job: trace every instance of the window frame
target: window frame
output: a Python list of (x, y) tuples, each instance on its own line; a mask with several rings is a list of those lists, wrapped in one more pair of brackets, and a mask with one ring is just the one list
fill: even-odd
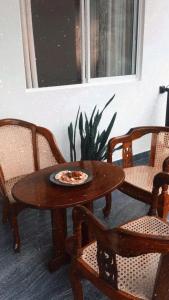
[[(76, 38), (80, 44), (81, 50), (81, 55), (77, 55), (77, 65), (81, 71), (81, 83), (73, 84), (44, 87), (39, 87), (38, 84), (37, 72), (36, 63), (33, 30), (31, 11), (31, 0), (20, 0), (20, 15), (22, 35), (23, 53), (24, 57), (25, 71), (25, 85), (26, 91), (45, 90), (52, 90), (66, 88), (73, 88), (92, 85), (103, 84), (112, 84), (130, 82), (141, 80), (142, 68), (143, 44), (144, 27), (145, 11), (145, 0), (139, 0), (138, 7), (138, 20), (137, 35), (136, 58), (136, 73), (132, 75), (112, 76), (93, 78), (90, 77), (90, 0), (80, 0), (80, 12), (79, 16), (76, 16)], [(80, 38), (80, 32), (82, 33)]]

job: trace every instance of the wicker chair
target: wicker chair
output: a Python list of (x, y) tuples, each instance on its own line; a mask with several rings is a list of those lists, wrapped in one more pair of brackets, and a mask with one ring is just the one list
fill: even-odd
[(63, 163), (65, 161), (54, 140), (52, 133), (46, 129), (24, 121), (11, 119), (0, 120), (0, 138), (1, 142), (0, 153), (0, 190), (4, 200), (3, 209), (3, 223), (9, 221), (12, 227), (14, 242), (14, 251), (20, 251), (20, 239), (17, 220), (17, 216), (20, 211), (26, 207), (20, 203), (15, 202), (12, 196), (11, 191), (14, 184), (24, 176), (39, 169), (51, 166), (57, 163)]
[[(129, 222), (115, 229), (106, 229), (94, 216), (91, 212), (84, 207), (79, 206), (74, 208), (73, 212), (74, 226), (74, 239), (75, 243), (74, 256), (71, 269), (71, 282), (75, 300), (83, 300), (83, 292), (81, 283), (81, 279), (85, 278), (92, 282), (97, 288), (105, 294), (108, 298), (116, 300), (151, 300), (169, 300), (169, 224), (156, 216), (145, 216)], [(154, 199), (151, 211), (153, 214), (157, 205), (159, 188), (165, 184), (169, 184), (169, 174), (165, 173), (160, 173), (155, 176), (153, 195)], [(82, 248), (81, 241), (81, 224), (86, 221), (90, 229), (90, 234), (96, 238), (86, 246)]]
[[(169, 127), (138, 127), (130, 130), (126, 135), (118, 137), (113, 138), (109, 141), (108, 150), (108, 163), (113, 161), (112, 155), (114, 150), (118, 144), (122, 144), (122, 162), (125, 173), (125, 180), (121, 186), (120, 186), (119, 190), (128, 195), (136, 199), (151, 205), (152, 199), (152, 189), (153, 179), (155, 175), (159, 172), (164, 171), (169, 172)], [(148, 134), (152, 134), (149, 165), (133, 166), (133, 155), (132, 150), (133, 142)], [(160, 196), (158, 209), (159, 217), (166, 218), (169, 210), (169, 195), (165, 186), (161, 195)], [(107, 215), (110, 213), (111, 205), (111, 195), (107, 195), (106, 205), (103, 212)]]

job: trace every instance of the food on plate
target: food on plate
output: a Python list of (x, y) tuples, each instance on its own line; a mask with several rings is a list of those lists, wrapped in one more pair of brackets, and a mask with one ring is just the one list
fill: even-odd
[(81, 171), (77, 170), (73, 171), (65, 170), (60, 172), (55, 175), (55, 179), (56, 179), (63, 183), (74, 184), (80, 184), (84, 182), (88, 177), (89, 176), (85, 173)]

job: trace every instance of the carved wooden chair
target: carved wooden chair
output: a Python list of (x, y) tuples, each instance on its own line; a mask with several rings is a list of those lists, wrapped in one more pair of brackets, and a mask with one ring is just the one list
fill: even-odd
[[(160, 173), (155, 176), (153, 194), (153, 204), (151, 208), (152, 216), (145, 216), (129, 222), (117, 228), (109, 229), (102, 225), (87, 208), (80, 206), (75, 207), (73, 211), (74, 227), (74, 243), (75, 247), (71, 270), (71, 280), (72, 288), (75, 300), (83, 300), (83, 292), (81, 282), (82, 277), (90, 281), (110, 299), (119, 300), (146, 300), (150, 299), (157, 300), (169, 300), (169, 224), (161, 219), (154, 215), (157, 206), (159, 189), (165, 184), (169, 184), (169, 174), (165, 173)], [(82, 247), (81, 240), (82, 240), (81, 225), (83, 222), (87, 222), (90, 229), (90, 234), (96, 238), (86, 246)]]
[(14, 184), (25, 175), (45, 167), (51, 166), (57, 163), (61, 163), (65, 162), (64, 158), (59, 150), (52, 134), (48, 129), (37, 126), (31, 123), (20, 120), (10, 119), (0, 120), (0, 139), (1, 143), (0, 150), (0, 190), (4, 200), (3, 209), (3, 223), (9, 221), (13, 232), (14, 244), (14, 251), (20, 251), (20, 239), (17, 220), (17, 216), (20, 211), (26, 207), (26, 206), (16, 202), (12, 197), (11, 190)]
[[(128, 195), (136, 199), (151, 205), (152, 199), (152, 189), (153, 179), (155, 175), (159, 172), (164, 171), (169, 172), (169, 127), (139, 127), (131, 129), (126, 135), (116, 137), (110, 139), (108, 146), (108, 162), (113, 162), (112, 153), (119, 143), (122, 145), (122, 165), (124, 169), (125, 173), (125, 180), (121, 186), (120, 186), (119, 190)], [(150, 159), (148, 165), (134, 166), (133, 159), (133, 145), (134, 141), (138, 140), (144, 136), (150, 134), (152, 135), (151, 140)], [(160, 217), (166, 218), (169, 210), (169, 197), (168, 192), (165, 186), (161, 195), (160, 196), (158, 209)], [(104, 209), (105, 215), (107, 215), (110, 213), (111, 205), (111, 195), (107, 195), (106, 205)]]

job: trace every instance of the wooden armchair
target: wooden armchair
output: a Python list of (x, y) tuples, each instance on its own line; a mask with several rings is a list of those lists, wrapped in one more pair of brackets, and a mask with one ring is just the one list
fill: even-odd
[(26, 206), (16, 202), (12, 197), (11, 190), (14, 184), (25, 175), (45, 167), (51, 166), (57, 163), (63, 163), (65, 161), (54, 140), (52, 133), (48, 129), (40, 127), (28, 122), (12, 119), (0, 120), (0, 139), (1, 143), (0, 150), (0, 190), (4, 200), (3, 209), (3, 223), (9, 221), (13, 232), (14, 244), (14, 251), (20, 251), (20, 239), (17, 220), (17, 216), (20, 211), (26, 207)]
[[(155, 175), (159, 172), (164, 171), (169, 172), (169, 127), (138, 127), (130, 130), (126, 135), (112, 138), (109, 142), (108, 149), (108, 162), (113, 162), (112, 153), (119, 143), (122, 145), (122, 165), (124, 169), (125, 173), (125, 180), (121, 186), (120, 186), (119, 190), (128, 195), (136, 199), (151, 205), (152, 201), (152, 192), (153, 179)], [(133, 154), (132, 150), (133, 142), (148, 134), (152, 134), (151, 142), (150, 157), (149, 164), (147, 165), (134, 166), (133, 159)], [(158, 208), (159, 216), (166, 219), (169, 209), (169, 197), (168, 192), (166, 187), (164, 187), (159, 199), (158, 204)], [(111, 195), (107, 195), (106, 205), (104, 209), (105, 215), (109, 214), (111, 207)]]
[[(74, 257), (71, 269), (71, 280), (72, 288), (75, 300), (83, 300), (83, 292), (81, 282), (81, 278), (85, 278), (92, 282), (97, 288), (105, 294), (108, 298), (116, 300), (169, 300), (169, 224), (156, 216), (144, 216), (114, 229), (106, 229), (94, 216), (91, 212), (84, 207), (79, 206), (74, 208), (73, 212), (74, 226), (74, 238), (75, 244)], [(159, 189), (165, 184), (169, 185), (169, 174), (165, 173), (161, 173), (155, 176), (153, 194), (153, 203), (151, 210), (152, 215), (156, 211)], [(81, 224), (86, 221), (90, 229), (90, 235), (94, 236), (95, 240), (86, 246), (82, 248), (81, 239)]]

